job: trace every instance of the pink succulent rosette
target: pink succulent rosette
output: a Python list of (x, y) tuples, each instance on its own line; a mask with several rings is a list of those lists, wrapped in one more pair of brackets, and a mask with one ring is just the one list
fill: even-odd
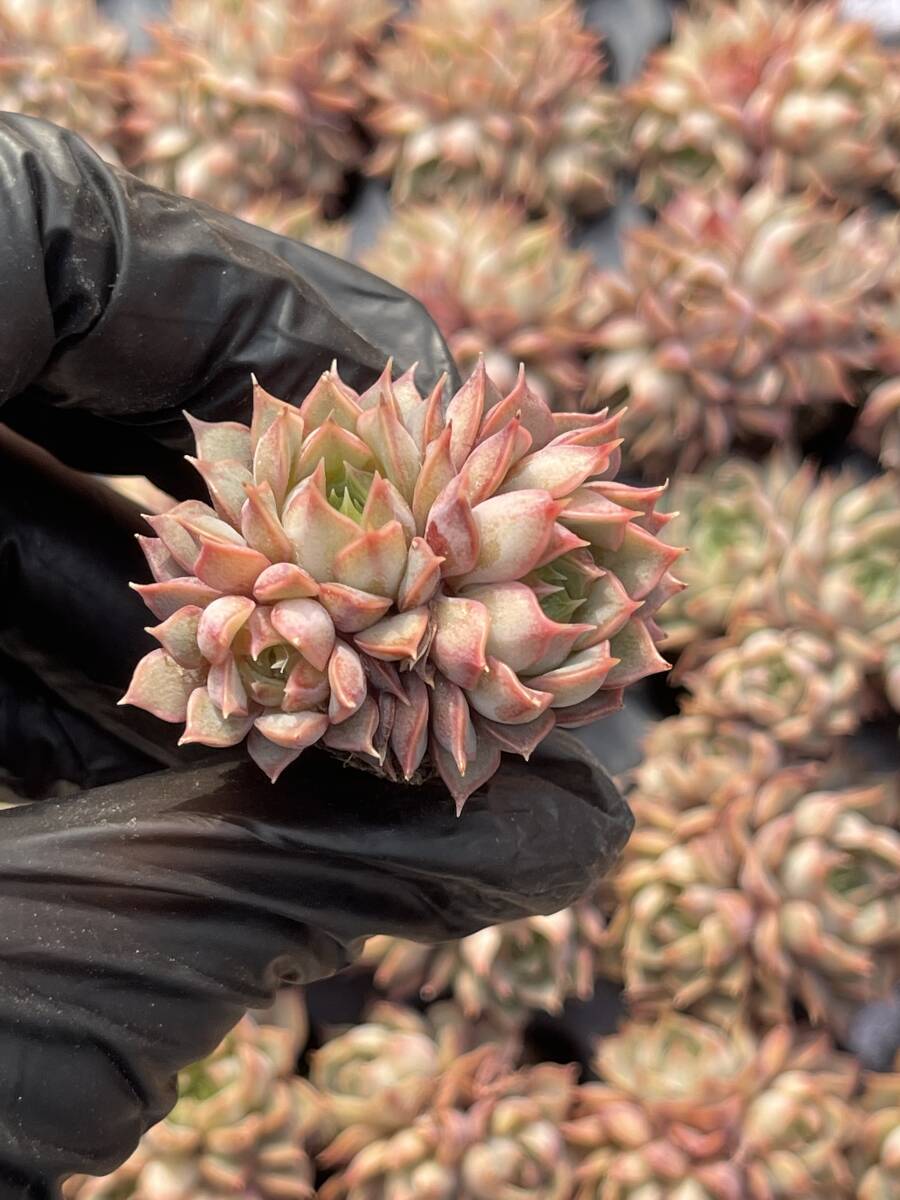
[(656, 648), (655, 610), (680, 586), (668, 570), (679, 552), (656, 537), (667, 518), (654, 510), (663, 488), (634, 488), (618, 482), (617, 416), (553, 412), (529, 389), (522, 372), (509, 395), (501, 396), (481, 365), (448, 402), (442, 380), (428, 397), (418, 393), (412, 369), (393, 381), (389, 366), (375, 385), (360, 395), (329, 370), (296, 408), (254, 386), (252, 426), (191, 420), (197, 443), (195, 464), (210, 492), (213, 507), (192, 499), (147, 519), (157, 536), (139, 538), (156, 582), (133, 585), (161, 623), (149, 630), (161, 645), (139, 662), (124, 702), (186, 727), (180, 742), (227, 748), (247, 739), (248, 753), (273, 781), (307, 747), (317, 742), (395, 779), (415, 781), (436, 770), (460, 807), (497, 770), (503, 750), (527, 757), (554, 726), (576, 727), (618, 709), (626, 685), (667, 667)]

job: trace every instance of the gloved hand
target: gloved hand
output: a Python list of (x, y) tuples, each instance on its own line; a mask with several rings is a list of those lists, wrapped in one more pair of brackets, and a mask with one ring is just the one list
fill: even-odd
[(313, 980), (343, 967), (361, 938), (379, 931), (429, 941), (464, 935), (484, 925), (566, 906), (607, 868), (631, 829), (629, 812), (600, 767), (566, 734), (550, 738), (527, 765), (510, 760), (458, 818), (441, 784), (400, 788), (311, 750), (274, 786), (240, 756), (176, 751), (174, 732), (138, 711), (114, 706), (136, 660), (149, 646), (144, 609), (125, 582), (146, 577), (132, 535), (141, 526), (136, 509), (30, 444), (37, 441), (80, 469), (143, 473), (180, 496), (199, 490), (177, 456), (189, 446), (182, 408), (209, 419), (247, 418), (251, 369), (280, 396), (302, 395), (333, 357), (354, 386), (371, 383), (392, 351), (401, 368), (418, 358), (423, 385), (453, 366), (433, 325), (414, 301), (361, 271), (192, 203), (164, 195), (99, 162), (78, 138), (35, 120), (0, 118), (0, 228), (3, 311), (0, 335), (0, 418), (32, 441), (0, 428), (0, 759), (9, 780), (39, 796), (64, 781), (92, 791), (0, 812), (0, 1197), (50, 1197), (66, 1173), (110, 1171), (174, 1102), (174, 1072), (210, 1051), (247, 1007), (265, 1005), (280, 982)]

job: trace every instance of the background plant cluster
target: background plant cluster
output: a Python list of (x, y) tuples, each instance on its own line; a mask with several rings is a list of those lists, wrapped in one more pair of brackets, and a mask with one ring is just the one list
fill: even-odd
[(523, 360), (535, 385), (559, 409), (624, 406), (628, 481), (641, 485), (670, 474), (668, 539), (690, 548), (678, 566), (686, 587), (662, 610), (673, 673), (586, 737), (628, 788), (637, 828), (614, 878), (574, 907), (435, 948), (376, 937), (349, 978), (307, 990), (313, 1033), (297, 996), (241, 1023), (210, 1059), (184, 1072), (178, 1106), (113, 1177), (70, 1181), (77, 1200), (203, 1200), (216, 1197), (478, 1200), (730, 1200), (796, 1196), (882, 1200), (900, 1195), (900, 1018), (891, 1006), (900, 977), (900, 826), (896, 742), (900, 689), (900, 98), (899, 58), (874, 28), (829, 2), (694, 0), (671, 13), (660, 3), (578, 5), (572, 0), (178, 0), (146, 30), (131, 33), (88, 0), (0, 0), (0, 105), (65, 123), (146, 180), (359, 261), (416, 294), (433, 314), (464, 370), (482, 353), (501, 387)]

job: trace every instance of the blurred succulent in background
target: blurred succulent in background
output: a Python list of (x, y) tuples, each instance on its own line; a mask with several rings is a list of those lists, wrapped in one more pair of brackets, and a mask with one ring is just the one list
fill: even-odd
[(448, 191), (520, 201), (528, 210), (543, 211), (567, 207), (586, 214), (601, 211), (613, 202), (615, 173), (622, 159), (621, 105), (618, 96), (601, 81), (603, 62), (598, 38), (584, 28), (577, 4), (567, 0), (420, 0), (409, 19), (398, 22), (396, 40), (383, 45), (368, 83), (373, 102), (367, 121), (378, 143), (370, 164), (371, 173), (392, 176), (395, 199), (443, 199)]
[(226, 748), (247, 740), (250, 755), (272, 779), (315, 741), (393, 779), (415, 781), (436, 770), (461, 808), (466, 798), (495, 773), (503, 750), (527, 757), (554, 726), (577, 727), (619, 708), (626, 685), (668, 666), (656, 650), (655, 610), (680, 586), (668, 571), (679, 552), (655, 536), (668, 519), (653, 511), (663, 488), (634, 488), (617, 482), (617, 418), (552, 413), (521, 377), (503, 397), (480, 365), (445, 408), (443, 380), (426, 399), (415, 388), (412, 370), (392, 382), (390, 368), (361, 396), (330, 370), (296, 408), (255, 388), (252, 426), (191, 420), (197, 442), (196, 461), (216, 507), (190, 500), (147, 520), (159, 537), (141, 542), (157, 582), (134, 586), (161, 623), (151, 631), (162, 647), (141, 659), (124, 700), (186, 728), (181, 741)]
[(793, 523), (815, 484), (815, 470), (786, 456), (773, 454), (763, 466), (741, 458), (728, 459), (700, 474), (676, 476), (663, 501), (666, 510), (678, 515), (665, 530), (666, 540), (677, 539), (688, 549), (678, 567), (686, 589), (672, 598), (660, 615), (667, 651), (679, 652), (723, 635), (735, 613), (754, 606), (764, 574), (780, 556), (790, 538)]
[(900, 81), (889, 50), (880, 45), (869, 24), (842, 20), (837, 3), (814, 4), (806, 8), (779, 0), (742, 0), (703, 6), (703, 11), (680, 16), (672, 43), (653, 55), (642, 76), (627, 92), (632, 117), (631, 144), (640, 200), (657, 207), (686, 187), (744, 186), (772, 174), (793, 190), (807, 189), (858, 204), (876, 189), (900, 189), (900, 140), (897, 127)]
[[(882, 219), (878, 226), (886, 268), (880, 291), (868, 307), (868, 317), (874, 342), (874, 370), (871, 378), (870, 393), (854, 430), (854, 438), (887, 469), (900, 471), (900, 215), (895, 213)], [(900, 54), (897, 70), (900, 76)]]
[(366, 1146), (405, 1127), (432, 1104), (446, 1085), (444, 1075), (466, 1051), (475, 1049), (475, 1032), (452, 1005), (434, 1005), (425, 1016), (398, 1005), (381, 1002), (374, 1004), (363, 1022), (333, 1037), (311, 1055), (310, 1082), (317, 1091), (321, 1108), (320, 1125), (327, 1148), (320, 1157), (324, 1165), (346, 1162)]
[(767, 617), (781, 625), (796, 624), (830, 642), (841, 657), (877, 681), (895, 710), (900, 708), (900, 477), (888, 475), (863, 481), (852, 469), (821, 478), (799, 510), (800, 516), (776, 568), (766, 580), (764, 605)]
[[(799, 715), (798, 694), (789, 691), (805, 680), (826, 703), (823, 713), (834, 716), (855, 704), (859, 718), (870, 701), (858, 681), (852, 696), (849, 671), (865, 675), (878, 684), (896, 708), (900, 703), (900, 484), (896, 475), (865, 479), (851, 469), (817, 476), (814, 465), (775, 455), (762, 465), (734, 459), (705, 474), (679, 477), (666, 502), (681, 513), (665, 533), (691, 548), (678, 568), (688, 586), (662, 614), (667, 650), (685, 650), (686, 667), (707, 660), (717, 647), (712, 641), (747, 613), (752, 621), (770, 629), (765, 657), (778, 670), (779, 682), (763, 678), (762, 661), (754, 656), (760, 641), (754, 634), (752, 659), (734, 645), (713, 671), (699, 677), (704, 702), (738, 716), (735, 704), (762, 702), (777, 721), (780, 700)], [(784, 671), (774, 657), (776, 645), (799, 644), (794, 630), (821, 665), (792, 661), (801, 671)], [(754, 686), (739, 699), (735, 690), (745, 688), (734, 671), (751, 667), (764, 695)], [(731, 677), (726, 700), (724, 672)]]
[(0, 0), (0, 110), (24, 113), (60, 124), (85, 138), (100, 155), (110, 161), (116, 161), (116, 129), (126, 101), (124, 65), (126, 49), (126, 33), (101, 19), (94, 0)]
[(403, 206), (396, 212), (363, 262), (370, 270), (412, 293), (424, 304), (441, 329), (460, 368), (466, 373), (483, 353), (490, 375), (501, 389), (514, 385), (519, 363), (524, 362), (532, 388), (554, 408), (574, 408), (586, 387), (585, 351), (588, 332), (598, 324), (591, 291), (597, 272), (589, 254), (567, 247), (565, 226), (555, 217), (528, 223), (516, 205), (449, 199), (439, 204)]
[(349, 6), (342, 0), (261, 0), (249, 7), (241, 0), (173, 0), (169, 22), (154, 27), (152, 52), (135, 64), (133, 75), (133, 107), (122, 127), (123, 153), (130, 168), (155, 185), (206, 201), (220, 209), (237, 210), (268, 191), (295, 196), (332, 197), (342, 191), (346, 174), (358, 164), (364, 148), (353, 123), (363, 104), (361, 76), (365, 59), (377, 43), (392, 12), (391, 0), (356, 0)]
[(862, 1113), (859, 1133), (853, 1145), (851, 1161), (858, 1182), (855, 1200), (890, 1200), (900, 1193), (900, 1061), (897, 1061), (895, 1073), (864, 1073), (862, 1094), (858, 1102)]
[(271, 194), (265, 195), (241, 209), (237, 214), (242, 219), (272, 232), (310, 245), (340, 258), (349, 258), (351, 231), (348, 222), (341, 220), (328, 221), (323, 215), (321, 203), (312, 199), (290, 201)]
[(900, 904), (896, 883), (900, 852), (898, 794), (888, 781), (844, 787), (844, 771), (828, 764), (781, 765), (783, 755), (765, 733), (741, 724), (697, 716), (682, 716), (661, 722), (650, 736), (629, 797), (637, 825), (614, 881), (618, 903), (609, 925), (609, 965), (618, 962), (630, 1009), (643, 1019), (676, 1007), (723, 1026), (744, 1018), (770, 1025), (792, 1020), (794, 1002), (802, 1004), (811, 1020), (843, 1032), (855, 1010), (867, 1001), (888, 995), (900, 972), (897, 932)]
[(728, 1033), (684, 1016), (670, 1014), (651, 1027), (629, 1022), (618, 1035), (601, 1040), (595, 1066), (601, 1082), (584, 1084), (578, 1091), (574, 1118), (562, 1126), (567, 1142), (579, 1158), (575, 1200), (638, 1200), (667, 1197), (695, 1200), (754, 1197), (784, 1200), (798, 1196), (819, 1200), (851, 1200), (854, 1185), (844, 1157), (855, 1129), (850, 1100), (858, 1072), (851, 1057), (836, 1053), (825, 1037), (804, 1038), (786, 1025), (774, 1028), (759, 1042), (742, 1026)]
[(735, 833), (736, 805), (753, 799), (766, 780), (780, 771), (782, 753), (768, 735), (740, 723), (703, 716), (680, 716), (661, 721), (649, 734), (629, 799), (637, 823), (613, 881), (618, 904), (610, 920), (605, 971), (622, 979), (629, 1010), (641, 1018), (654, 1017), (674, 1007), (727, 1027), (748, 1016), (753, 999), (754, 960), (752, 954), (753, 908), (738, 890), (740, 843)]
[(368, 942), (363, 960), (376, 965), (375, 985), (391, 995), (404, 997), (416, 995), (430, 1000), (450, 989), (457, 1004), (470, 1019), (486, 1015), (500, 1027), (513, 1026), (525, 1020), (528, 1010), (560, 1011), (564, 1000), (573, 995), (584, 999), (593, 993), (599, 951), (604, 945), (605, 921), (597, 904), (589, 897), (551, 916), (537, 916), (489, 928), (452, 943), (431, 947), (391, 937), (375, 937)]
[(259, 1200), (309, 1200), (313, 1195), (314, 1170), (306, 1148), (316, 1142), (317, 1106), (307, 1085), (293, 1075), (299, 1046), (297, 1032), (302, 1023), (289, 1028), (260, 1024), (247, 1015), (208, 1058), (184, 1070), (179, 1077), (179, 1099), (169, 1115), (145, 1134), (134, 1154), (112, 1174), (99, 1178), (77, 1176), (65, 1185), (66, 1200), (234, 1200), (238, 1197)]
[(526, 1200), (563, 1200), (571, 1194), (574, 1171), (559, 1128), (569, 1113), (575, 1091), (572, 1069), (549, 1063), (511, 1072), (507, 1058), (496, 1047), (485, 1046), (457, 1060), (445, 1075), (440, 1096), (433, 1105), (407, 1127), (364, 1148), (318, 1190), (319, 1200), (420, 1200), (492, 1200), (505, 1196)]
[(709, 647), (711, 655), (702, 668), (687, 672), (683, 680), (691, 695), (683, 706), (686, 713), (698, 713), (720, 719), (745, 720), (769, 733), (779, 744), (799, 753), (827, 755), (835, 739), (853, 732), (861, 722), (862, 675), (857, 667), (838, 652), (830, 639), (802, 627), (770, 628), (763, 619), (748, 617), (736, 622), (727, 636)]
[(759, 787), (784, 764), (784, 752), (768, 734), (739, 721), (683, 714), (657, 722), (644, 741), (644, 757), (633, 776), (635, 787), (629, 796), (641, 809), (641, 828), (676, 831), (683, 818), (690, 824), (685, 837), (697, 836), (711, 815), (710, 806), (722, 786), (730, 796), (735, 787), (743, 789)]
[(862, 305), (878, 288), (887, 263), (869, 218), (861, 213), (847, 218), (804, 197), (784, 197), (765, 185), (743, 196), (684, 191), (661, 213), (658, 224), (629, 233), (624, 250), (625, 274), (604, 277), (607, 316), (597, 330), (598, 357), (591, 379), (597, 402), (623, 401), (629, 406), (625, 430), (631, 433), (630, 459), (643, 467), (675, 464), (686, 470), (727, 451), (735, 441), (750, 445), (787, 440), (800, 426), (814, 429), (827, 418), (832, 403), (855, 402), (854, 373), (870, 365), (873, 353)]
[(868, 396), (854, 432), (861, 443), (873, 456), (878, 458), (884, 468), (900, 472), (900, 373), (876, 386)]
[(754, 907), (753, 948), (757, 963), (758, 1013), (766, 1024), (792, 1019), (791, 998), (799, 999), (812, 1021), (845, 1033), (850, 1018), (869, 999), (888, 996), (900, 977), (900, 872), (900, 800), (895, 782), (867, 783), (841, 788), (831, 787), (826, 768), (811, 764), (787, 769), (772, 778), (743, 809), (740, 833), (743, 841), (739, 885)]

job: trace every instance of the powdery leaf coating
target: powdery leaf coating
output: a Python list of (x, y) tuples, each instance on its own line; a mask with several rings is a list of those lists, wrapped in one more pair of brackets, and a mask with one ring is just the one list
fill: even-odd
[(503, 397), (480, 365), (444, 408), (442, 390), (420, 396), (411, 370), (394, 381), (388, 368), (374, 387), (360, 396), (331, 369), (295, 409), (255, 386), (252, 428), (192, 421), (198, 444), (197, 468), (210, 487), (214, 508), (190, 500), (151, 520), (158, 537), (140, 542), (161, 580), (137, 588), (162, 622), (152, 631), (162, 646), (139, 663), (126, 700), (172, 721), (187, 720), (182, 741), (229, 747), (249, 736), (248, 753), (273, 780), (308, 746), (318, 742), (394, 780), (416, 781), (436, 770), (459, 806), (497, 770), (502, 751), (528, 756), (554, 726), (575, 727), (616, 709), (626, 684), (668, 666), (657, 653), (656, 607), (680, 587), (668, 571), (679, 552), (655, 536), (668, 519), (654, 510), (662, 489), (637, 489), (615, 482), (618, 418), (553, 414), (520, 377)]

